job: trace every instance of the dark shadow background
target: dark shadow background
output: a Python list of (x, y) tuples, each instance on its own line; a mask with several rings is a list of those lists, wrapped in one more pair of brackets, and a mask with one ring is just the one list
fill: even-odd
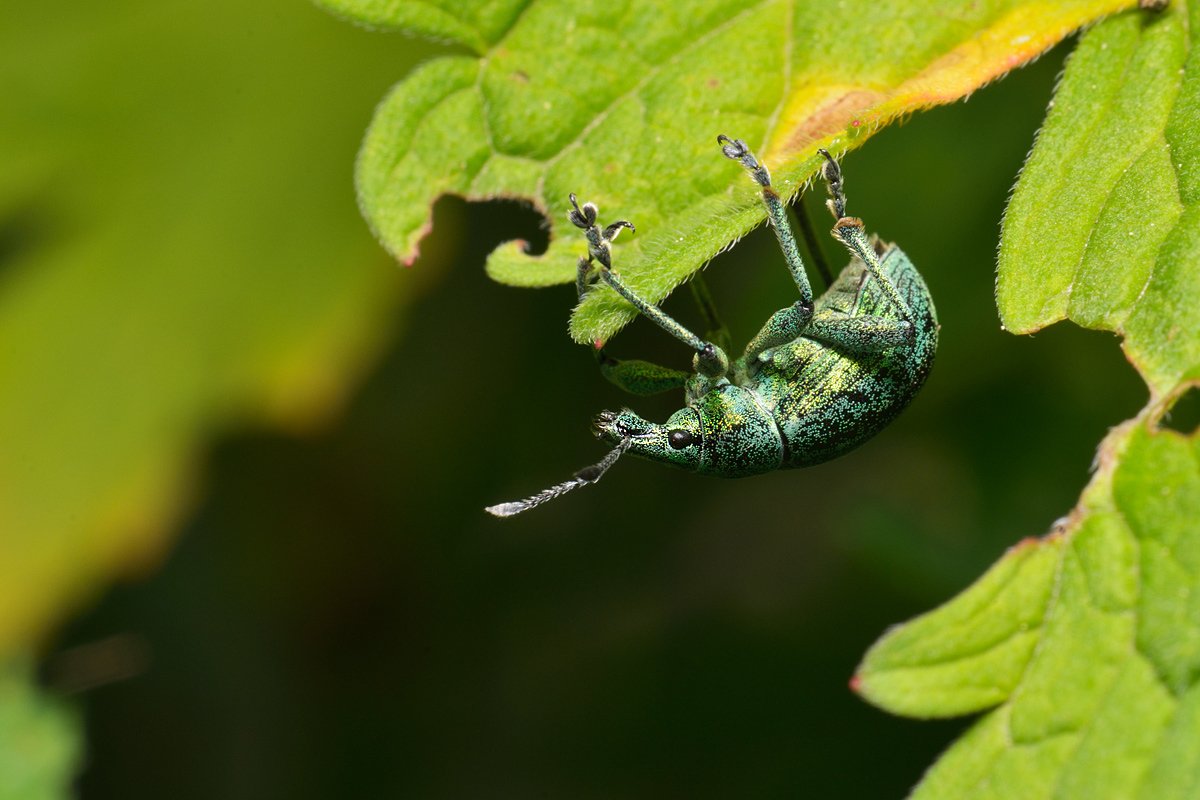
[[(1021, 537), (1042, 533), (1074, 504), (1105, 429), (1135, 413), (1147, 394), (1111, 336), (1063, 326), (1021, 339), (1000, 331), (993, 299), (995, 253), (1005, 200), (1042, 117), (1065, 52), (1062, 48), (960, 105), (933, 110), (878, 135), (844, 162), (851, 211), (905, 250), (928, 278), (942, 323), (941, 352), (927, 387), (901, 419), (859, 451), (821, 467), (733, 481), (697, 477), (629, 458), (599, 483), (512, 521), (492, 520), (481, 508), (555, 483), (605, 452), (588, 434), (595, 411), (628, 404), (650, 419), (665, 419), (681, 398), (630, 399), (602, 380), (587, 352), (564, 334), (574, 289), (520, 290), (491, 283), (481, 269), (488, 249), (506, 238), (544, 239), (539, 216), (516, 205), (438, 202), (433, 234), (413, 270), (441, 274), (339, 419), (321, 434), (299, 439), (253, 428), (226, 436), (208, 453), (203, 494), (165, 568), (141, 584), (119, 586), (61, 637), (63, 648), (126, 633), (143, 643), (149, 658), (144, 673), (84, 694), (89, 753), (81, 784), (84, 798), (494, 798), (901, 797), (966, 723), (900, 720), (865, 705), (846, 686), (863, 652), (886, 628), (950, 598)], [(761, 229), (707, 267), (706, 275), (739, 344), (794, 292), (771, 234)], [(612, 351), (684, 366), (687, 353), (641, 321), (613, 340)], [(686, 291), (666, 307), (691, 322)], [(809, 200), (820, 231), (828, 222), (816, 192)]]

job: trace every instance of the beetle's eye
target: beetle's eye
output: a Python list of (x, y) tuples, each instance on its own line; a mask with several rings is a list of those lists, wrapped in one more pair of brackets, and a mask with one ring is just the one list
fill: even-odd
[(686, 430), (679, 429), (668, 432), (668, 441), (671, 447), (678, 450), (685, 448), (693, 444), (694, 440), (693, 434)]

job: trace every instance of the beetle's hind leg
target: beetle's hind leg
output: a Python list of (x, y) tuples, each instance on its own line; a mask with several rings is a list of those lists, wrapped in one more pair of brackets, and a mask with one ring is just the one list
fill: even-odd
[(846, 204), (842, 173), (839, 164), (827, 150), (819, 149), (820, 154), (827, 160), (822, 169), (822, 174), (827, 183), (830, 197), (826, 205), (837, 220), (832, 233), (851, 253), (862, 261), (873, 278), (877, 281), (911, 332), (912, 328), (912, 314), (908, 303), (904, 301), (896, 287), (885, 275), (878, 255), (866, 233), (862, 219), (845, 216)]
[(815, 316), (805, 336), (850, 354), (860, 356), (875, 354), (900, 346), (910, 344), (915, 340), (915, 329), (910, 321), (876, 316), (852, 316), (830, 311), (822, 311)]

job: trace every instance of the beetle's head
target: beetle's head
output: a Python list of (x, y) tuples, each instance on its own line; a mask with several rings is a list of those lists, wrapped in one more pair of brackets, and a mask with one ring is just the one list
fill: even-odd
[(599, 438), (613, 443), (629, 439), (629, 451), (648, 459), (711, 475), (730, 477), (741, 477), (778, 469), (783, 459), (782, 441), (774, 421), (750, 391), (726, 383), (708, 392), (691, 406), (677, 411), (663, 424), (650, 423), (629, 410), (603, 412), (595, 419), (594, 430)]
[(630, 442), (629, 449), (632, 453), (651, 460), (667, 463), (690, 470), (698, 470), (701, 465), (702, 422), (699, 414), (694, 408), (684, 408), (674, 413), (666, 422), (661, 424), (648, 422), (627, 408), (619, 412), (603, 411), (594, 419), (593, 430), (598, 438), (613, 443), (629, 437)]
[(597, 437), (615, 445), (612, 451), (597, 464), (584, 468), (567, 480), (528, 498), (492, 506), (485, 510), (497, 516), (506, 517), (521, 513), (583, 486), (597, 482), (624, 452), (631, 451), (645, 458), (712, 475), (738, 477), (769, 471), (780, 466), (783, 454), (780, 436), (772, 418), (750, 391), (726, 384), (712, 390), (691, 406), (677, 411), (663, 424), (648, 422), (630, 410), (601, 412), (594, 420), (594, 431)]

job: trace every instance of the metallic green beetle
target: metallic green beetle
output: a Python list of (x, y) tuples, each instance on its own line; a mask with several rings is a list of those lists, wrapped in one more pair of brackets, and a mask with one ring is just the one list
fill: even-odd
[[(632, 393), (645, 395), (683, 386), (687, 404), (662, 424), (648, 422), (630, 410), (601, 412), (593, 423), (596, 436), (617, 446), (600, 462), (530, 498), (488, 507), (495, 516), (512, 516), (597, 480), (625, 452), (713, 476), (743, 477), (777, 469), (810, 466), (842, 455), (878, 433), (901, 412), (922, 386), (933, 364), (939, 328), (932, 299), (920, 274), (901, 249), (866, 234), (862, 220), (846, 216), (841, 170), (827, 150), (822, 172), (832, 197), (827, 204), (836, 220), (832, 233), (851, 253), (851, 262), (815, 301), (783, 203), (772, 187), (769, 174), (741, 140), (717, 137), (725, 156), (741, 163), (761, 187), (768, 215), (799, 293), (799, 300), (772, 315), (733, 364), (715, 342), (703, 340), (630, 290), (611, 269), (611, 241), (631, 223), (621, 220), (602, 229), (596, 224), (597, 206), (571, 198), (570, 221), (585, 232), (589, 253), (579, 261), (577, 288), (581, 300), (598, 276), (648, 318), (694, 351), (692, 374), (640, 361), (619, 361), (596, 351), (604, 377)], [(709, 324), (718, 327), (705, 293), (697, 293)]]

